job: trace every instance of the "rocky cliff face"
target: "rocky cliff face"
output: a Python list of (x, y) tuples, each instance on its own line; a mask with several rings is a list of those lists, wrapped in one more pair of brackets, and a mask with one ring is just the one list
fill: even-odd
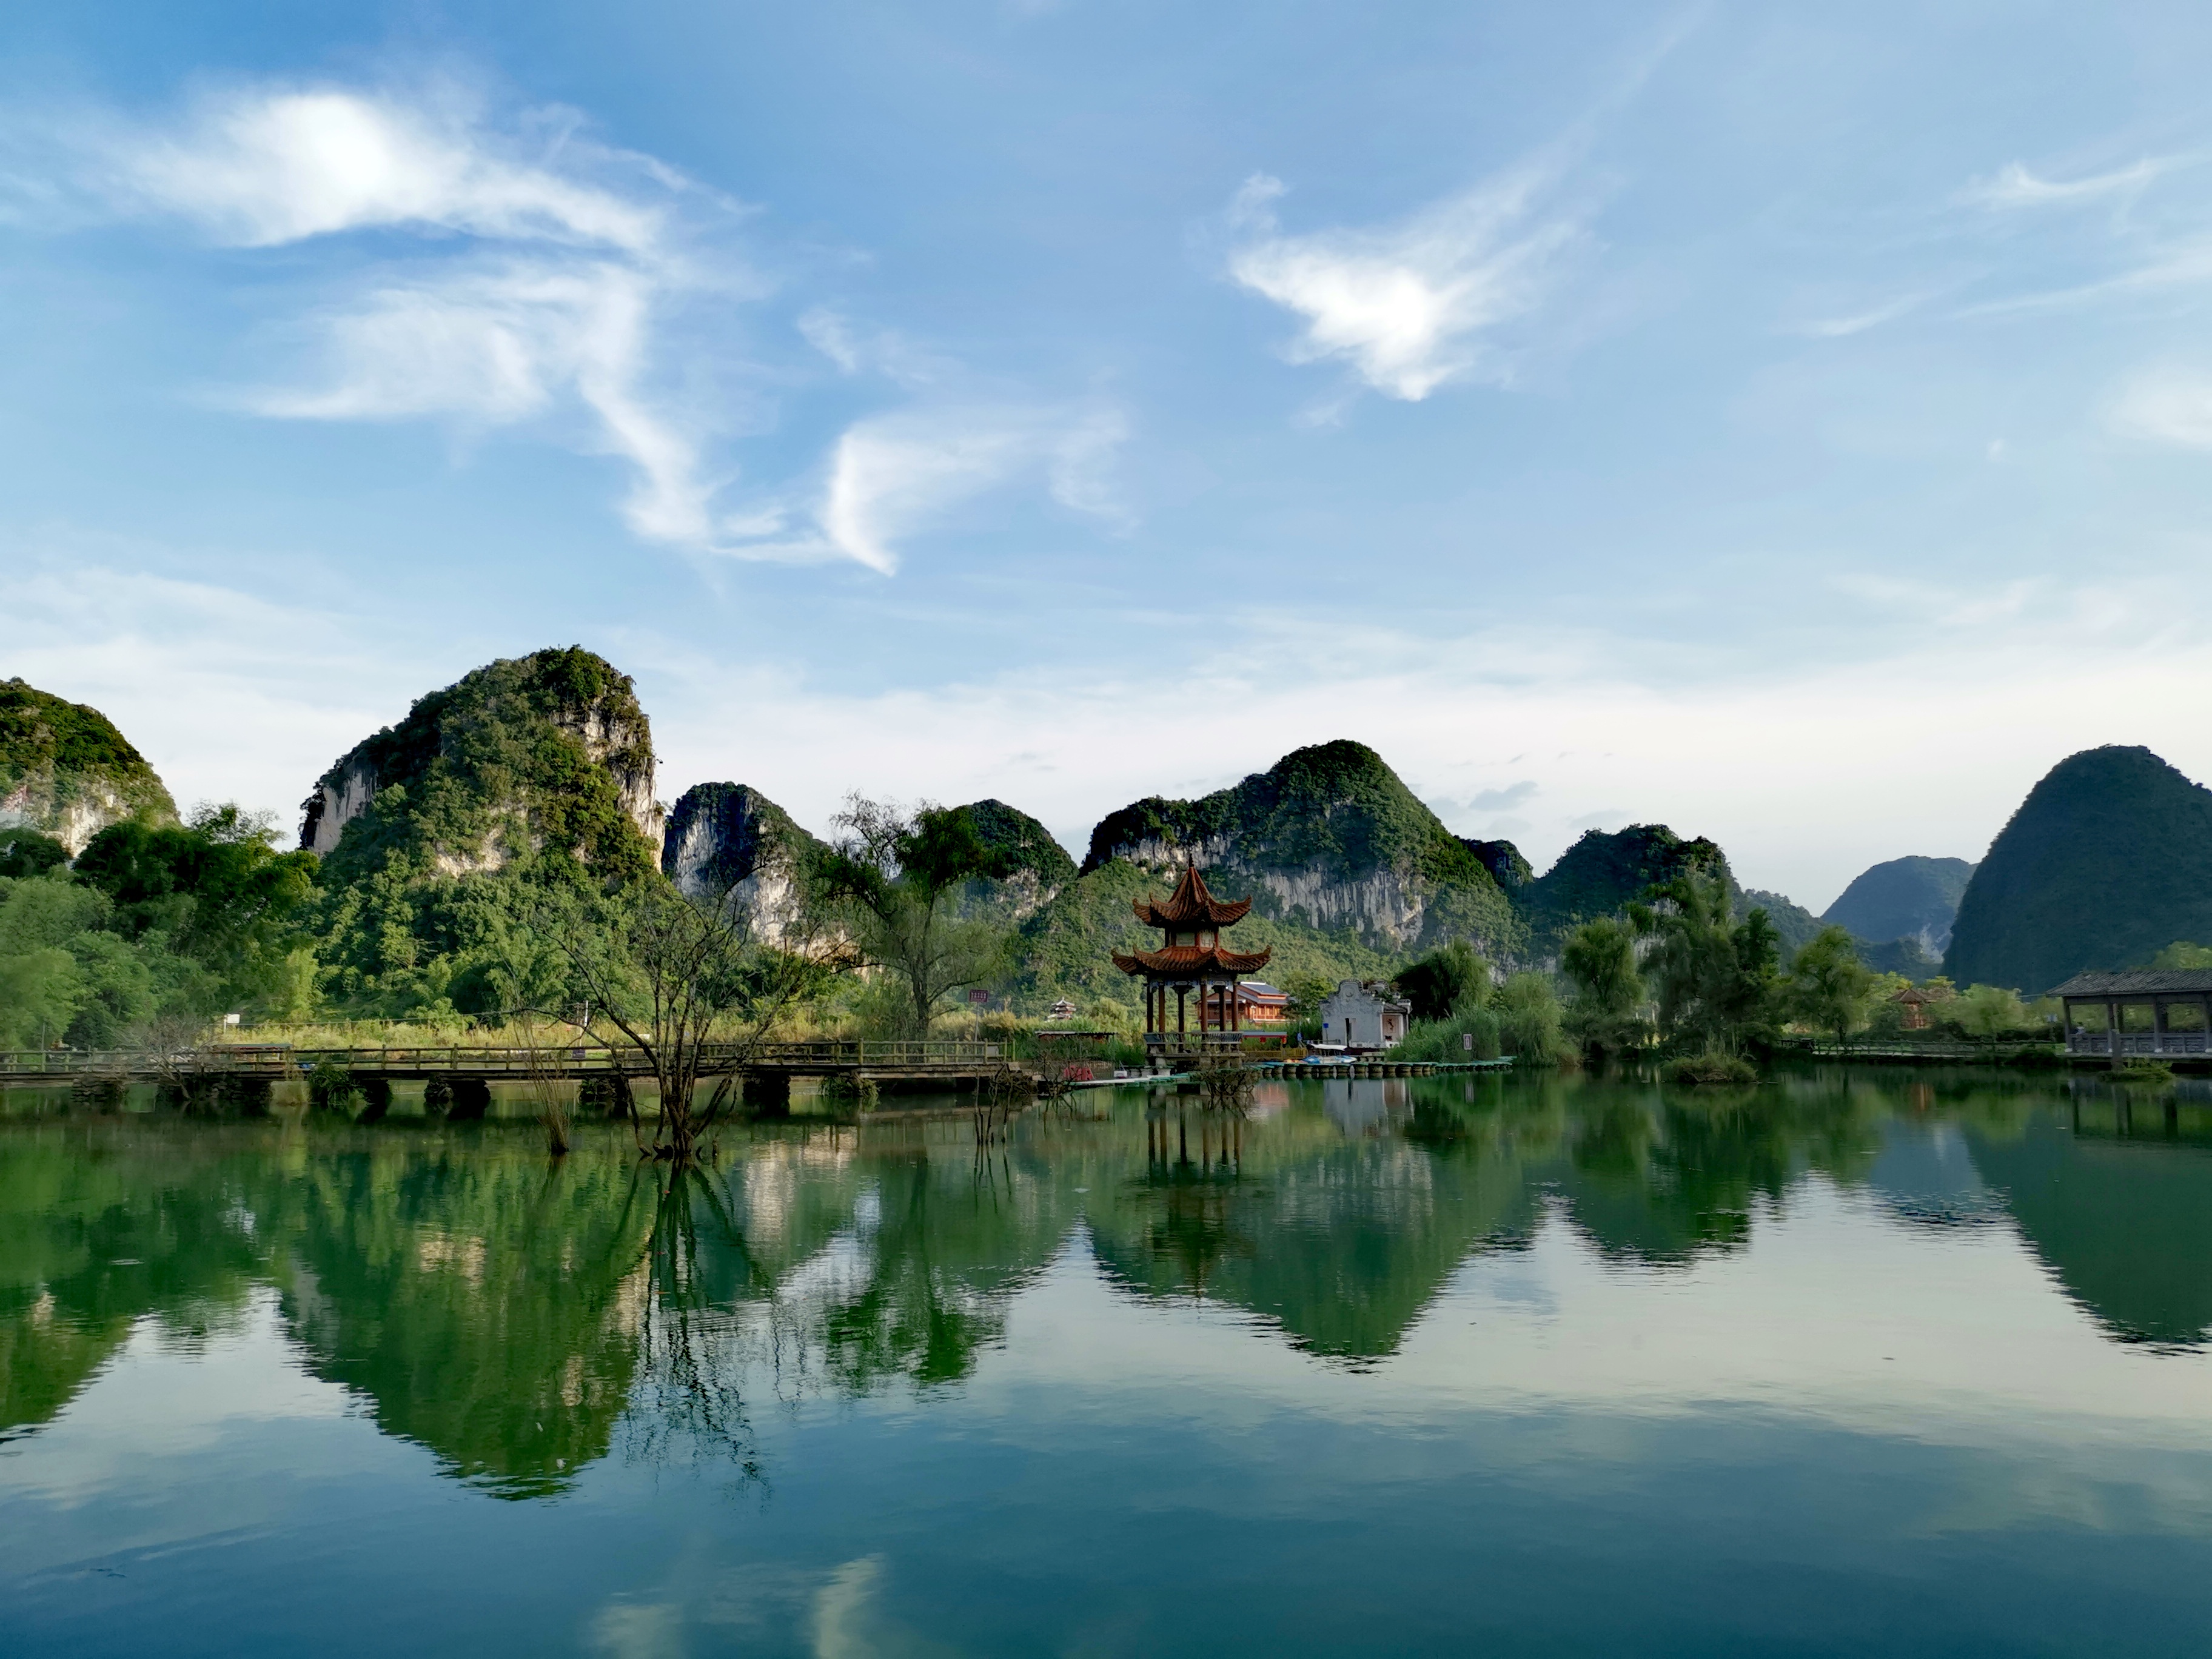
[(2193, 782), (2146, 748), (2111, 746), (2079, 753), (2062, 762), (2035, 786), (1976, 867), (1959, 905), (1944, 971), (1960, 983), (1986, 982), (2038, 994), (2081, 970), (2119, 970), (2142, 963), (2178, 940), (2212, 944), (2212, 792)]
[(1010, 873), (996, 882), (971, 884), (975, 902), (1001, 910), (1010, 920), (1024, 921), (1050, 902), (1077, 875), (1076, 863), (1039, 820), (1001, 801), (988, 798), (966, 805), (981, 839), (1006, 860)]
[(653, 798), (654, 767), (649, 726), (629, 678), (591, 653), (572, 647), (492, 663), (417, 701), (404, 721), (374, 734), (335, 763), (302, 805), (300, 846), (341, 863), (378, 862), (394, 850), (418, 854), (441, 875), (455, 876), (496, 871), (519, 857), (551, 848), (613, 873), (650, 866), (663, 844), (661, 811)]
[(1295, 751), (1265, 773), (1194, 802), (1150, 797), (1109, 816), (1096, 828), (1083, 869), (1089, 873), (1119, 860), (1159, 877), (1192, 861), (1213, 876), (1218, 890), (1254, 896), (1255, 914), (1322, 929), (1346, 931), (1375, 948), (1400, 951), (1457, 936), (1473, 939), (1494, 955), (1510, 954), (1518, 933), (1511, 908), (1484, 860), (1444, 827), (1371, 749), (1354, 742), (1340, 741)]
[(73, 858), (106, 826), (135, 817), (173, 823), (177, 815), (173, 800), (149, 765), (99, 710), (50, 695), (16, 678), (0, 683), (0, 828), (27, 828), (60, 841)]
[(799, 912), (797, 860), (817, 842), (779, 806), (745, 786), (720, 782), (698, 785), (687, 791), (669, 814), (660, 860), (662, 872), (686, 895), (696, 899), (723, 893), (750, 913), (759, 935), (772, 943), (781, 943)]

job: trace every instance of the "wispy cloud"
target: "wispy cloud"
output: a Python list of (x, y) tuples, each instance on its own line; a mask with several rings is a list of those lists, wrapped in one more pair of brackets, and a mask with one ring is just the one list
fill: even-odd
[(1839, 338), (1858, 334), (1896, 320), (1920, 307), (1929, 296), (1926, 292), (1914, 292), (1861, 311), (1815, 320), (1802, 326), (1800, 332), (1815, 338)]
[(702, 417), (656, 392), (672, 316), (699, 295), (758, 293), (761, 285), (727, 256), (697, 258), (711, 223), (735, 217), (734, 207), (654, 161), (592, 143), (567, 111), (526, 112), (495, 119), (479, 100), (449, 85), (404, 89), (253, 84), (211, 94), (163, 125), (91, 116), (64, 123), (65, 171), (80, 199), (125, 216), (182, 219), (217, 246), (267, 250), (355, 238), (356, 259), (335, 276), (336, 296), (301, 325), (312, 344), (283, 383), (233, 393), (227, 401), (270, 418), (339, 421), (441, 419), (480, 430), (582, 412), (591, 448), (624, 459), (634, 471), (623, 517), (640, 538), (706, 550), (727, 535), (702, 462)]
[(2145, 158), (2124, 167), (2074, 179), (2051, 179), (2038, 176), (2020, 162), (2009, 163), (1990, 179), (1973, 181), (1960, 194), (1961, 202), (2000, 210), (2084, 204), (2137, 194), (2173, 163), (2171, 159)]
[[(1127, 428), (1121, 411), (1109, 406), (1084, 409), (931, 406), (872, 417), (848, 427), (831, 451), (818, 498), (804, 514), (787, 513), (732, 550), (744, 556), (797, 560), (848, 558), (888, 576), (899, 568), (901, 544), (988, 490), (1032, 477), (1061, 506), (1118, 526), (1129, 517), (1113, 480), (1113, 465)], [(808, 526), (793, 531), (793, 518)]]
[(2107, 409), (2110, 424), (2124, 435), (2186, 448), (2212, 451), (2212, 376), (2194, 369), (2164, 368), (2144, 371), (2122, 385)]
[(1551, 206), (1559, 179), (1556, 162), (1533, 162), (1507, 171), (1390, 227), (1286, 234), (1279, 225), (1273, 205), (1285, 191), (1281, 181), (1263, 174), (1249, 180), (1232, 204), (1230, 222), (1238, 239), (1228, 261), (1233, 280), (1304, 319), (1304, 331), (1285, 349), (1293, 362), (1344, 361), (1365, 384), (1391, 398), (1419, 402), (1454, 379), (1505, 379), (1507, 358), (1494, 337), (1502, 326), (1534, 311), (1545, 298), (1560, 255), (1583, 234), (1575, 216)]

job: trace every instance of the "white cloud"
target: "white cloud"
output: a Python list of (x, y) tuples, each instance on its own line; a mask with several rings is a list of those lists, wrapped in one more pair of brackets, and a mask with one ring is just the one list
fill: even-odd
[(524, 160), (522, 135), (489, 131), (470, 105), (447, 93), (412, 99), (324, 88), (234, 92), (204, 101), (178, 132), (110, 132), (100, 147), (111, 191), (149, 210), (185, 215), (231, 246), (270, 246), (354, 229), (402, 226), (510, 240), (604, 245), (646, 254), (662, 240), (665, 210), (578, 179), (576, 170), (614, 159), (563, 131), (542, 160)]
[(2107, 411), (2112, 426), (2125, 435), (2188, 448), (2212, 450), (2212, 375), (2176, 368), (2143, 372), (2121, 386)]
[(728, 258), (701, 259), (697, 252), (722, 204), (655, 161), (589, 143), (561, 112), (526, 113), (499, 125), (450, 89), (402, 92), (254, 86), (207, 97), (167, 129), (88, 122), (74, 139), (80, 187), (118, 213), (183, 217), (225, 246), (264, 249), (375, 233), (376, 259), (339, 274), (337, 296), (302, 325), (313, 346), (284, 383), (235, 394), (227, 400), (267, 417), (334, 421), (437, 419), (480, 429), (582, 415), (585, 447), (625, 459), (635, 472), (623, 515), (642, 538), (709, 551), (748, 527), (716, 510), (718, 482), (704, 471), (705, 417), (656, 392), (672, 322), (693, 301), (756, 292), (758, 286)]
[(847, 557), (888, 576), (899, 568), (899, 544), (969, 499), (1025, 476), (1041, 475), (1052, 498), (1068, 508), (1118, 525), (1128, 519), (1111, 477), (1111, 463), (1127, 434), (1127, 421), (1115, 408), (1020, 410), (951, 407), (914, 410), (863, 420), (847, 429), (832, 449), (811, 534), (788, 535), (781, 523), (762, 529), (757, 541), (733, 544), (728, 550), (740, 556), (793, 560)]
[(2018, 162), (2010, 163), (1989, 179), (1973, 181), (1960, 195), (1962, 202), (1997, 209), (2023, 209), (2057, 205), (2077, 205), (2138, 193), (2173, 163), (2170, 160), (2146, 158), (2125, 167), (2073, 180), (2053, 180), (2039, 177)]
[(1553, 168), (1533, 164), (1516, 167), (1392, 227), (1288, 234), (1280, 231), (1272, 206), (1285, 187), (1264, 174), (1249, 180), (1232, 204), (1230, 222), (1243, 239), (1228, 260), (1233, 280), (1304, 319), (1304, 332), (1286, 349), (1292, 362), (1343, 360), (1371, 387), (1396, 398), (1418, 402), (1455, 378), (1504, 378), (1504, 357), (1489, 337), (1540, 304), (1559, 255), (1582, 234), (1571, 216), (1541, 210), (1556, 178)]

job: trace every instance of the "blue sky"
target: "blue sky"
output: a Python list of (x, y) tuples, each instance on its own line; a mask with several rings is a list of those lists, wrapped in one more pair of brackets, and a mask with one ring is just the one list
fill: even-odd
[(665, 797), (709, 778), (751, 782), (819, 828), (845, 793), (1012, 800), (1071, 841), (1133, 795), (1202, 792), (1333, 736), (1369, 741), (1462, 833), (1514, 836), (1541, 866), (1584, 828), (1656, 820), (1721, 840), (1745, 878), (1820, 908), (1865, 864), (1909, 852), (1976, 857), (2035, 777), (2075, 748), (2142, 741), (2203, 778), (2212, 484), (2212, 12), (2200, 6), (847, 4), (82, 4), (12, 22), (0, 65), (0, 670), (108, 710), (185, 799), (234, 797), (288, 813), (328, 761), (424, 691), (495, 655), (581, 641), (634, 673), (656, 726)]

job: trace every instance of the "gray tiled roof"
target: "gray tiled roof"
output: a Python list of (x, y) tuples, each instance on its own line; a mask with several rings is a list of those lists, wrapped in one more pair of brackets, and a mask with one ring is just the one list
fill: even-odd
[(2164, 994), (2212, 994), (2212, 969), (2080, 973), (2057, 988), (2050, 994), (2056, 996), (2081, 998)]

